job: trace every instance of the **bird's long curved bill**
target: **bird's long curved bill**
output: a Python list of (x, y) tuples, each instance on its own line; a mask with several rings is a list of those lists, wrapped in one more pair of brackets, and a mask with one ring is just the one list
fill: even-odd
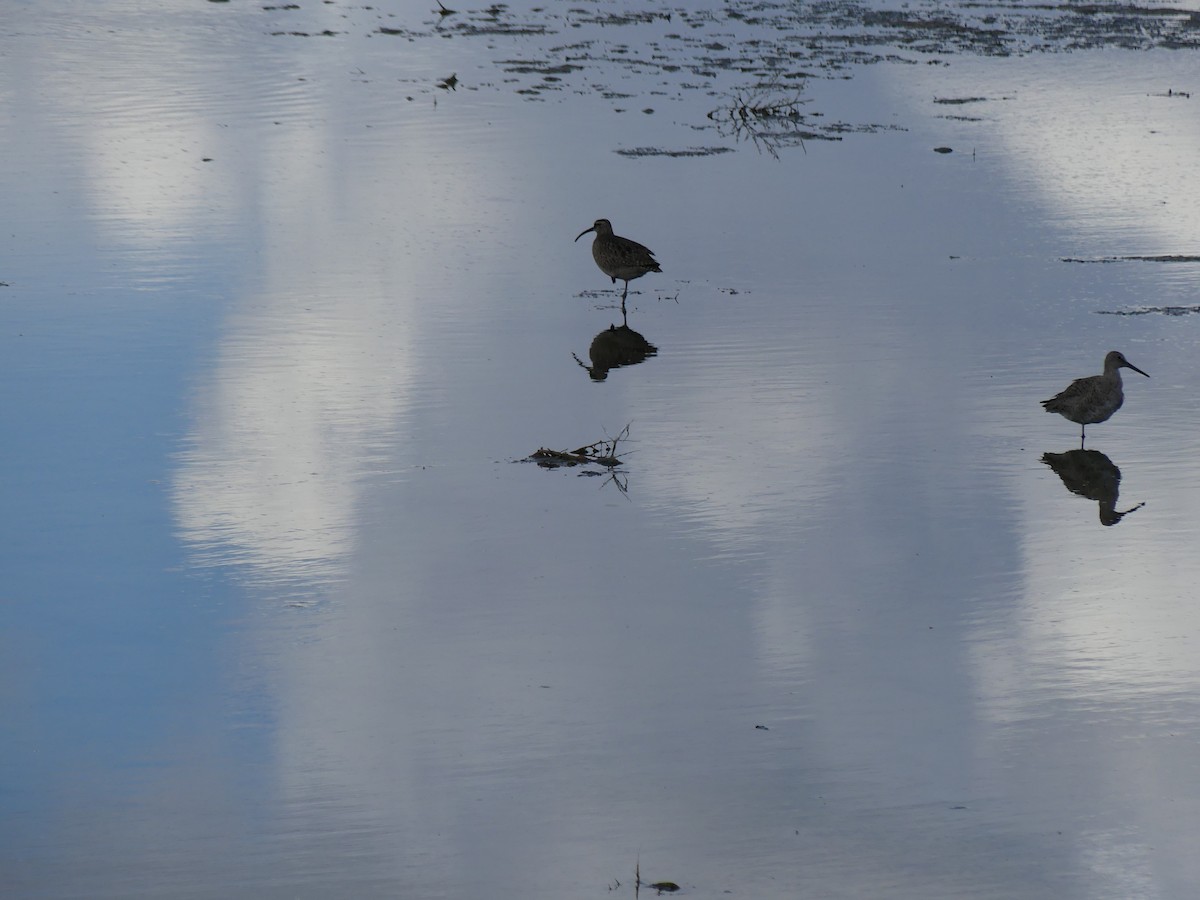
[(1143, 375), (1148, 378), (1150, 377), (1147, 373), (1135, 366), (1127, 362), (1126, 361), (1125, 366)]
[(574, 239), (576, 243), (584, 234), (595, 231), (595, 226), (585, 229)]

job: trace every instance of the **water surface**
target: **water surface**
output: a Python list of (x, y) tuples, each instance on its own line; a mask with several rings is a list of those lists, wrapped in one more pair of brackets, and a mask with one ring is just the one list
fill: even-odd
[[(103, 3), (18, 6), (0, 28), (4, 166), (0, 306), (5, 674), (0, 876), (6, 895), (37, 897), (602, 897), (634, 893), (634, 871), (698, 897), (1189, 897), (1198, 880), (1196, 581), (1197, 262), (1136, 259), (1197, 253), (1195, 55), (1181, 18), (1158, 12), (1156, 28), (1066, 28), (1045, 11), (1017, 10), (972, 43), (854, 6), (820, 8), (820, 29), (785, 5), (639, 10), (608, 3), (465, 10), (444, 19), (410, 6)], [(1116, 347), (1153, 377), (1127, 376), (1125, 408), (1088, 432), (1092, 481), (1068, 484), (1042, 458), (1078, 449), (1078, 427), (1038, 406)], [(632, 282), (627, 311), (576, 235), (599, 216), (656, 251), (665, 271)], [(595, 336), (624, 321), (659, 352), (596, 381), (580, 366)], [(543, 469), (524, 458), (619, 435), (622, 467)], [(793, 106), (800, 116), (735, 133), (717, 125), (747, 99)]]

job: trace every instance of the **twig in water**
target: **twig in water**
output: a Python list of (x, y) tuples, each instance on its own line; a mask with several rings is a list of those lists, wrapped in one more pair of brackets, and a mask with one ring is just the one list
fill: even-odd
[(540, 465), (549, 468), (592, 463), (610, 468), (622, 465), (622, 461), (617, 455), (618, 446), (621, 441), (628, 439), (631, 423), (621, 430), (616, 437), (606, 440), (597, 441), (570, 451), (562, 451), (550, 450), (544, 447), (537, 450), (529, 457)]
[(799, 107), (804, 103), (798, 92), (786, 95), (777, 94), (768, 89), (757, 89), (750, 92), (738, 92), (732, 95), (730, 105), (709, 112), (706, 117), (715, 122), (719, 133), (739, 141), (749, 139), (760, 151), (764, 150), (778, 160), (778, 148), (786, 143), (798, 143), (806, 154), (804, 138), (809, 132)]

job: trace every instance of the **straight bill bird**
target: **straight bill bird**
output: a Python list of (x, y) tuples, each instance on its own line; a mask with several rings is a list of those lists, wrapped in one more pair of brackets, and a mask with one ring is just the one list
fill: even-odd
[(1148, 374), (1127, 361), (1121, 352), (1113, 350), (1105, 356), (1103, 374), (1076, 379), (1064, 391), (1041, 403), (1047, 412), (1056, 413), (1081, 426), (1081, 448), (1084, 442), (1086, 425), (1105, 422), (1122, 406), (1124, 397), (1120, 368), (1128, 368), (1149, 378)]

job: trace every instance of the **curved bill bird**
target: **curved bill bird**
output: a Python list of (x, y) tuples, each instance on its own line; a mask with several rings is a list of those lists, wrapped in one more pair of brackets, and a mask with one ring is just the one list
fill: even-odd
[(650, 272), (662, 272), (659, 263), (654, 259), (653, 252), (642, 244), (614, 234), (611, 223), (606, 219), (597, 219), (593, 225), (579, 234), (575, 240), (590, 232), (595, 232), (596, 236), (592, 244), (592, 255), (598, 267), (615, 282), (620, 278), (625, 284), (622, 300), (623, 310), (629, 282)]
[(1052, 398), (1041, 402), (1047, 412), (1060, 414), (1069, 420), (1081, 425), (1081, 448), (1085, 438), (1085, 425), (1105, 422), (1122, 406), (1124, 398), (1120, 368), (1128, 368), (1149, 378), (1147, 373), (1128, 362), (1121, 352), (1113, 350), (1105, 356), (1103, 374), (1076, 379), (1064, 390)]

